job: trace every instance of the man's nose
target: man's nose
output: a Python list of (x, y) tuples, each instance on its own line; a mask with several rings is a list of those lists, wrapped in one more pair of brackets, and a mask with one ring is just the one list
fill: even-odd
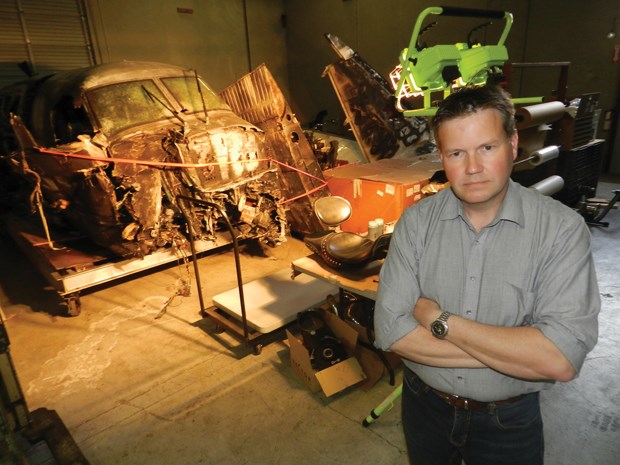
[(477, 154), (471, 153), (466, 155), (466, 174), (474, 174), (480, 172), (482, 168), (480, 161), (478, 158)]

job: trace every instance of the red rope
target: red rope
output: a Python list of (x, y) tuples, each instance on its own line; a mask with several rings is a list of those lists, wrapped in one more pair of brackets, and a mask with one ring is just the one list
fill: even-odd
[(184, 163), (127, 159), (125, 158), (115, 158), (93, 157), (89, 155), (62, 152), (40, 147), (35, 149), (42, 153), (57, 156), (61, 156), (98, 162), (128, 164), (148, 166), (158, 168), (206, 168), (226, 164), (245, 163), (268, 162), (273, 162), (313, 179), (319, 181), (321, 185), (292, 198), (280, 201), (280, 204), (288, 203), (309, 195), (327, 186), (327, 181), (290, 165), (271, 158), (265, 158), (224, 162), (202, 163)]

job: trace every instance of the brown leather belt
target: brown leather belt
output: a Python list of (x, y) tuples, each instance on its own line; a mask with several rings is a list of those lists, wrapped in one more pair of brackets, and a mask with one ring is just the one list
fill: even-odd
[(410, 371), (413, 375), (416, 378), (438, 396), (451, 406), (456, 408), (468, 410), (478, 410), (487, 409), (493, 405), (509, 404), (517, 401), (523, 399), (525, 395), (520, 395), (506, 399), (487, 402), (483, 402), (459, 396), (449, 394), (431, 387), (426, 384), (422, 379), (417, 376), (414, 372)]
[(451, 395), (435, 389), (434, 388), (430, 388), (433, 392), (441, 398), (447, 403), (453, 407), (468, 410), (476, 410), (487, 409), (493, 405), (507, 404), (512, 403), (524, 398), (524, 394), (506, 399), (488, 402), (483, 402), (454, 395)]

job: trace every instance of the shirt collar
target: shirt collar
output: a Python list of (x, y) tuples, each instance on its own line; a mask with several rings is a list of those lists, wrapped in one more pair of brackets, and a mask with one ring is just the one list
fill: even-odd
[(493, 224), (500, 220), (505, 220), (513, 222), (523, 227), (525, 222), (525, 217), (523, 209), (523, 203), (522, 198), (519, 192), (520, 186), (511, 179), (509, 179), (509, 187), (497, 217)]
[[(494, 221), (489, 226), (496, 224), (501, 220), (510, 221), (524, 227), (525, 217), (523, 210), (522, 198), (519, 194), (519, 185), (510, 179), (507, 192), (499, 212)], [(446, 189), (448, 198), (446, 202), (446, 205), (441, 214), (441, 220), (451, 220), (460, 217), (467, 220), (464, 212), (462, 203), (454, 194), (451, 189)]]

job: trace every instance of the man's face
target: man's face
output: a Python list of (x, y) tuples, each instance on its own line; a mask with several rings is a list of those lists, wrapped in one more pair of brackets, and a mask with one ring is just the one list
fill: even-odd
[(484, 109), (472, 115), (457, 118), (443, 122), (438, 131), (441, 158), (446, 175), (456, 196), (463, 202), (466, 212), (474, 211), (493, 216), (497, 213), (505, 195), (514, 160), (517, 154), (518, 138), (516, 132), (510, 139), (505, 134), (499, 112), (493, 109)]

